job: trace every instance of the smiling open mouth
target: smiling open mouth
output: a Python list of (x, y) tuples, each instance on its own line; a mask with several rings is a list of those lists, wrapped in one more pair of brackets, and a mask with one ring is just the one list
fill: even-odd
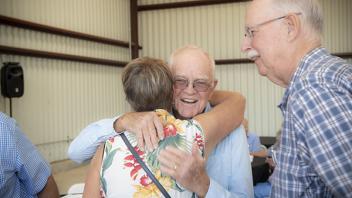
[(182, 102), (190, 104), (193, 104), (197, 102), (197, 100), (187, 99), (181, 99)]

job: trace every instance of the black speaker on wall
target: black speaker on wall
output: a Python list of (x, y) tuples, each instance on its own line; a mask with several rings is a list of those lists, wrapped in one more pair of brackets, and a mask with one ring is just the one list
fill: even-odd
[(16, 97), (21, 97), (24, 93), (24, 79), (23, 70), (20, 64), (15, 62), (6, 62), (8, 63), (4, 63), (3, 67), (1, 69), (1, 92), (3, 96), (11, 98)]

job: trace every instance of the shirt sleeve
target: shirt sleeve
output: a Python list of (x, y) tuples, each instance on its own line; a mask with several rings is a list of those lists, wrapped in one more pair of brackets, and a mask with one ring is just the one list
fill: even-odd
[(81, 163), (92, 158), (96, 151), (99, 145), (107, 140), (111, 137), (115, 136), (116, 134), (113, 128), (113, 123), (118, 117), (110, 119), (104, 119), (93, 123), (89, 125), (81, 131), (79, 135), (73, 140), (69, 147), (68, 152), (68, 157), (72, 160), (78, 163)]
[(35, 147), (25, 135), (21, 131), (17, 125), (14, 134), (16, 138), (15, 140), (17, 156), (16, 154), (16, 164), (17, 176), (26, 189), (26, 191), (30, 194), (34, 196), (42, 191), (47, 182), (48, 178), (51, 174), (51, 170), (49, 165)]
[(233, 193), (230, 191), (226, 189), (221, 185), (214, 180), (210, 178), (210, 184), (209, 189), (206, 195), (206, 198), (211, 198), (215, 197), (222, 198), (246, 198), (250, 197), (245, 194), (243, 194), (236, 192), (238, 193)]
[(261, 150), (261, 145), (259, 137), (255, 134), (253, 132), (253, 152), (257, 152)]
[(206, 197), (209, 198), (215, 197), (224, 198), (231, 197), (235, 198), (242, 197), (253, 197), (253, 186), (251, 170), (251, 166), (249, 156), (249, 152), (245, 133), (243, 127), (239, 127), (227, 137), (217, 146), (213, 157), (220, 158), (220, 163), (223, 165), (217, 164), (212, 164), (210, 157), (207, 162), (212, 167), (208, 169), (210, 180), (210, 185)]
[(295, 108), (295, 116), (298, 122), (297, 123), (305, 132), (304, 136), (306, 141), (307, 148), (307, 152), (302, 152), (303, 159), (311, 163), (318, 175), (329, 189), (338, 197), (344, 197), (352, 192), (352, 168), (350, 158), (352, 155), (352, 124), (351, 120), (352, 116), (352, 94), (343, 89), (335, 87), (323, 87), (319, 85), (315, 85), (304, 90), (298, 98)]

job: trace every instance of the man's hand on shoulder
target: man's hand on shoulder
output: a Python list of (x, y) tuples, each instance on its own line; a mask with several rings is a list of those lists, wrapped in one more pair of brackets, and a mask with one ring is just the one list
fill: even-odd
[(166, 149), (161, 151), (158, 157), (160, 164), (160, 168), (163, 173), (168, 175), (172, 177), (183, 187), (190, 191), (194, 192), (200, 197), (204, 197), (208, 191), (210, 184), (210, 179), (206, 172), (206, 162), (199, 152), (198, 146), (195, 142), (192, 147), (192, 153), (188, 153), (171, 146), (166, 147)]
[(140, 149), (144, 150), (145, 145), (149, 151), (151, 151), (158, 147), (158, 141), (164, 138), (163, 130), (163, 126), (160, 120), (155, 112), (151, 111), (152, 112), (130, 112), (125, 114), (119, 118), (114, 122), (114, 130), (118, 133), (124, 131), (128, 131), (136, 134), (138, 141), (138, 145)]

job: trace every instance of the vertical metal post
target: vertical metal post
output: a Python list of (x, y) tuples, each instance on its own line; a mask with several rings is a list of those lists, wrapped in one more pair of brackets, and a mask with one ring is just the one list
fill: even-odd
[(138, 15), (137, 4), (137, 0), (130, 0), (130, 16), (131, 34), (131, 54), (132, 59), (139, 57), (139, 52), (138, 45), (139, 47), (138, 36)]

